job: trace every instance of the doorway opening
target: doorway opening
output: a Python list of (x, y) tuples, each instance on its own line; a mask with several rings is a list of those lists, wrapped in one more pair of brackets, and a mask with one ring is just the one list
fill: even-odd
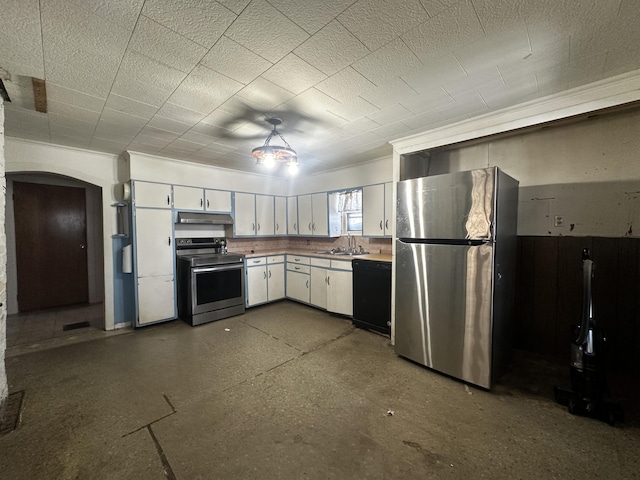
[(7, 239), (7, 347), (93, 331), (105, 329), (104, 301), (104, 251), (102, 221), (102, 188), (73, 178), (47, 173), (7, 174), (6, 235)]

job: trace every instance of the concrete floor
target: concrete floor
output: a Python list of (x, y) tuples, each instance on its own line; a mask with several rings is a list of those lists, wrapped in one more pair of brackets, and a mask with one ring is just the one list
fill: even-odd
[(510, 372), (492, 393), (473, 388), (396, 357), (387, 338), (352, 327), (348, 321), (289, 301), (251, 309), (244, 315), (193, 328), (180, 321), (149, 327), (130, 333), (6, 358), (10, 391), (26, 391), (21, 428), (0, 438), (0, 477), (10, 479), (225, 479), (254, 478), (267, 479), (512, 478), (640, 478), (640, 423), (637, 418), (613, 428), (596, 420), (569, 415), (566, 409), (554, 403), (548, 391), (536, 393), (518, 373)]

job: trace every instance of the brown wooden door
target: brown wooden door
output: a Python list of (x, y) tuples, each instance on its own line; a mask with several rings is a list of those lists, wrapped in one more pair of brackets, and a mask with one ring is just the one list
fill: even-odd
[(32, 183), (13, 182), (16, 241), (16, 252), (18, 291), (18, 311), (26, 311), (88, 302), (87, 239), (85, 189)]

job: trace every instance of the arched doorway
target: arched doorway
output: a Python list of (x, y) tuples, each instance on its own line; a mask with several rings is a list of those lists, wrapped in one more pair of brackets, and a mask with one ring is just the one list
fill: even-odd
[[(104, 297), (104, 258), (102, 206), (102, 192), (100, 187), (69, 177), (46, 173), (15, 173), (7, 175), (7, 217), (6, 222), (7, 244), (7, 347), (76, 334), (86, 331), (105, 329)], [(65, 236), (81, 250), (81, 255), (70, 255), (57, 243), (65, 242)], [(80, 240), (68, 232), (55, 233), (55, 228), (84, 230), (84, 239)], [(69, 226), (70, 219), (80, 220), (83, 215), (84, 225)], [(47, 262), (47, 255), (67, 257)], [(74, 264), (69, 268), (64, 268), (65, 261)], [(55, 216), (61, 221), (50, 221)], [(51, 292), (39, 292), (44, 289)]]

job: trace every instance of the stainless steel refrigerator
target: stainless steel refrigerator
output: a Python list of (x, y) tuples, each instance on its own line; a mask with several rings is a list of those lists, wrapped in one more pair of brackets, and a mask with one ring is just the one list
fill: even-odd
[(438, 371), (488, 390), (506, 367), (510, 353), (514, 308), (518, 182), (497, 168), (497, 167), (398, 181), (397, 190), (395, 316), (395, 349), (397, 354)]

